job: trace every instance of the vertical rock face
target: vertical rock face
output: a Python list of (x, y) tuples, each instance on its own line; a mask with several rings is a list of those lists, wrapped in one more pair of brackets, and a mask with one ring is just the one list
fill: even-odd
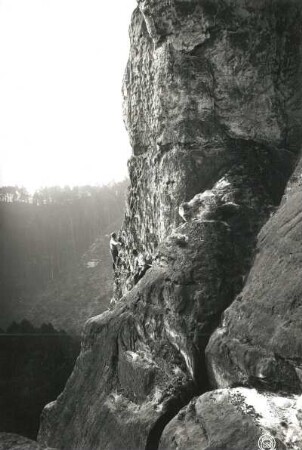
[(278, 204), (291, 166), (292, 156), (299, 148), (301, 137), (300, 121), (301, 117), (300, 48), (300, 7), (298, 2), (268, 1), (249, 2), (235, 1), (145, 1), (139, 1), (139, 8), (134, 12), (130, 31), (131, 50), (124, 83), (124, 104), (125, 120), (133, 149), (133, 156), (129, 163), (131, 186), (124, 229), (125, 252), (118, 276), (121, 294), (125, 294), (134, 283), (128, 282), (133, 266), (132, 248), (143, 254), (152, 253), (157, 246), (181, 221), (178, 212), (179, 205), (206, 189), (212, 189), (218, 181), (223, 179), (231, 185), (221, 193), (224, 201), (235, 201), (257, 210), (257, 215), (265, 215), (268, 204)]
[(301, 333), (302, 319), (301, 315), (302, 299), (301, 269), (302, 203), (301, 181), (302, 173), (302, 161), (300, 161), (290, 181), (281, 206), (277, 212), (266, 224), (259, 235), (257, 256), (242, 293), (225, 313), (221, 327), (212, 336), (207, 351), (209, 366), (213, 384), (220, 387), (225, 387), (239, 384), (251, 385), (275, 391), (277, 390), (302, 394), (302, 341)]
[[(43, 444), (62, 449), (92, 449), (113, 450), (157, 449), (165, 426), (194, 395), (203, 393), (210, 388), (205, 361), (205, 348), (224, 311), (239, 293), (251, 264), (257, 233), (279, 204), (286, 184), (295, 164), (301, 143), (301, 85), (300, 80), (301, 48), (301, 4), (294, 1), (211, 1), (139, 0), (130, 28), (131, 50), (124, 83), (124, 104), (125, 120), (133, 148), (129, 169), (131, 182), (124, 225), (120, 235), (119, 262), (116, 269), (116, 296), (119, 300), (114, 309), (92, 319), (86, 324), (81, 355), (63, 393), (55, 402), (47, 406), (42, 414), (39, 438)], [(216, 374), (224, 371), (223, 362), (220, 367), (215, 347), (209, 351), (211, 382), (221, 385)], [(227, 387), (238, 381), (231, 366), (227, 368)], [(139, 274), (138, 257), (148, 259), (151, 266), (147, 272), (142, 264)], [(219, 342), (220, 331), (215, 335)]]

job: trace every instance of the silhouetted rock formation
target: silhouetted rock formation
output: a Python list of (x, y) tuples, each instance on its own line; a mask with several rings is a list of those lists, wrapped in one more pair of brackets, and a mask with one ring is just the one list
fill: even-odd
[(58, 397), (73, 369), (75, 361), (80, 351), (80, 340), (69, 336), (62, 331), (58, 332), (49, 324), (44, 324), (39, 328), (35, 328), (28, 321), (24, 320), (20, 324), (12, 323), (8, 329), (7, 333), (0, 336), (0, 432), (18, 433), (35, 440), (39, 427), (39, 419), (43, 406)]
[[(270, 355), (276, 347), (283, 358), (277, 373), (279, 385), (270, 376), (274, 363), (267, 362), (265, 375), (270, 389), (300, 392), (297, 370), (292, 360), (302, 355), (300, 345), (290, 346), (296, 323), (280, 328), (287, 307), (284, 295), (269, 296), (268, 301), (277, 301), (275, 312), (269, 313), (265, 305), (257, 310), (262, 288), (270, 290), (265, 280), (245, 286), (242, 310), (238, 299), (229, 309), (223, 331), (216, 331), (209, 347), (210, 379), (206, 368), (205, 349), (224, 312), (240, 292), (252, 263), (258, 232), (279, 205), (287, 182), (294, 168), (301, 145), (301, 4), (296, 1), (215, 1), (139, 0), (130, 25), (131, 51), (124, 82), (124, 112), (133, 150), (129, 166), (131, 183), (124, 224), (120, 234), (119, 262), (116, 271), (116, 305), (114, 309), (88, 321), (85, 329), (81, 355), (62, 395), (43, 412), (39, 437), (41, 443), (62, 449), (149, 450), (158, 448), (164, 428), (193, 397), (217, 386), (232, 386), (237, 383), (255, 386), (250, 380), (254, 375), (253, 362)], [(192, 403), (204, 405), (208, 413), (206, 430), (211, 430), (203, 448), (252, 449), (256, 447), (261, 427), (247, 406), (252, 390), (227, 390), (205, 395)], [(222, 410), (235, 434), (242, 421), (248, 429), (247, 435), (240, 434), (237, 442), (224, 441), (218, 444), (214, 438), (218, 415)], [(172, 443), (183, 430), (183, 424), (174, 419), (164, 433), (161, 448), (174, 448)], [(260, 269), (272, 281), (284, 265), (268, 267), (259, 255), (249, 279)], [(136, 276), (139, 258), (152, 261), (152, 266), (139, 281)], [(264, 245), (270, 253), (278, 234), (278, 223), (272, 218), (276, 230)], [(196, 448), (194, 435), (189, 435), (186, 448)], [(230, 357), (220, 354), (221, 345), (230, 346)], [(283, 447), (288, 436), (280, 431), (277, 437)], [(233, 399), (241, 395), (238, 410), (232, 406)], [(288, 399), (294, 414), (298, 411), (293, 400)], [(268, 237), (273, 224), (261, 232)], [(284, 416), (285, 426), (290, 428), (289, 418)], [(256, 394), (264, 401), (269, 394)], [(279, 337), (274, 344), (271, 340), (276, 333)], [(250, 352), (245, 359), (245, 344)], [(293, 310), (300, 304), (297, 297)], [(278, 214), (284, 214), (285, 203)], [(275, 431), (269, 424), (264, 429)]]
[(18, 435), (13, 434), (9, 433), (0, 433), (0, 450), (41, 450), (45, 449), (46, 450), (46, 448), (41, 446), (36, 442)]

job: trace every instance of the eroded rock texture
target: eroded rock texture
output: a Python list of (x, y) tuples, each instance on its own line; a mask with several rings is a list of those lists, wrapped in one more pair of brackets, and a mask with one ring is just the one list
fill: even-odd
[[(250, 268), (258, 232), (279, 204), (286, 184), (295, 164), (301, 143), (301, 85), (300, 80), (301, 44), (301, 3), (293, 1), (203, 1), (139, 0), (130, 28), (131, 50), (124, 85), (124, 103), (125, 119), (134, 151), (129, 164), (131, 183), (124, 226), (120, 234), (120, 257), (116, 273), (116, 296), (118, 303), (112, 310), (90, 320), (85, 327), (82, 351), (72, 375), (59, 399), (45, 408), (41, 419), (40, 442), (62, 449), (145, 450), (156, 449), (165, 426), (192, 397), (210, 388), (205, 365), (205, 348), (224, 311), (241, 291), (246, 274)], [(151, 266), (139, 281), (137, 261), (139, 257), (148, 259)], [(238, 326), (249, 328), (249, 324), (239, 321)], [(215, 349), (212, 360), (218, 365)]]
[(213, 384), (222, 387), (238, 384), (258, 386), (269, 390), (302, 393), (302, 337), (301, 333), (302, 321), (301, 311), (302, 303), (301, 267), (302, 259), (301, 249), (302, 227), (302, 191), (301, 187), (302, 173), (302, 163), (300, 162), (289, 184), (281, 206), (274, 216), (268, 221), (259, 235), (257, 256), (242, 293), (225, 313), (222, 325), (211, 338), (207, 352)]
[[(295, 396), (288, 398), (270, 394), (260, 393), (255, 390), (241, 388), (231, 389), (224, 389), (210, 392), (194, 400), (185, 408), (181, 410), (165, 429), (160, 445), (159, 450), (215, 450), (254, 450), (258, 448), (258, 440), (262, 438), (267, 444), (274, 443), (277, 450), (285, 449), (300, 450), (302, 446), (302, 404), (301, 397)], [(262, 448), (275, 448), (267, 446)]]
[(256, 209), (259, 216), (263, 215), (269, 204), (278, 204), (288, 172), (286, 167), (291, 165), (292, 154), (299, 150), (301, 136), (300, 121), (301, 117), (300, 48), (300, 2), (282, 1), (192, 1), (140, 1), (138, 10), (134, 13), (130, 32), (132, 48), (124, 82), (124, 101), (125, 119), (134, 153), (129, 163), (131, 186), (125, 223), (126, 239), (126, 252), (119, 277), (122, 294), (134, 283), (127, 283), (133, 267), (132, 247), (142, 253), (152, 253), (156, 247), (180, 222), (178, 208), (181, 202), (190, 200), (197, 193), (210, 189), (223, 177), (231, 183), (228, 195), (248, 207)]
[[(52, 450), (51, 448), (46, 449), (46, 447), (41, 447), (38, 443), (34, 441), (18, 435), (10, 433), (0, 433), (0, 450)], [(57, 449), (52, 449), (55, 450)]]

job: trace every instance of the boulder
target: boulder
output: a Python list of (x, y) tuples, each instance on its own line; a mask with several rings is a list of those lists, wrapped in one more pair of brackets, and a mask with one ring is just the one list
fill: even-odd
[(284, 397), (262, 392), (258, 393), (255, 389), (237, 388), (231, 389), (222, 389), (206, 393), (202, 396), (194, 399), (167, 425), (160, 442), (159, 450), (254, 450), (258, 448), (261, 450), (268, 449), (284, 450), (288, 449), (300, 450), (302, 446), (302, 398), (297, 396)]

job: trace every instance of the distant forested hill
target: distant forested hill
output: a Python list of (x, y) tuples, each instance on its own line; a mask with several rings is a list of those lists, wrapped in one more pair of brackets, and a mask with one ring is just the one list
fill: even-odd
[(41, 189), (31, 197), (24, 189), (16, 187), (0, 187), (0, 306), (1, 310), (0, 327), (5, 328), (14, 320), (28, 319), (37, 326), (44, 322), (49, 322), (70, 332), (79, 332), (82, 324), (89, 316), (103, 311), (108, 304), (111, 295), (112, 273), (108, 242), (108, 235), (111, 231), (120, 227), (124, 210), (125, 194), (128, 182), (126, 181), (102, 187), (77, 187), (72, 189), (56, 187)]

